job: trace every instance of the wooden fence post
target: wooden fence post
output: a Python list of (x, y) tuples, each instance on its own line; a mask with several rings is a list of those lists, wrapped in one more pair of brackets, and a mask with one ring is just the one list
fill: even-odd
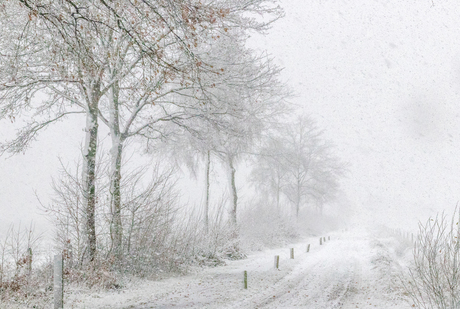
[(279, 269), (279, 255), (275, 255), (274, 260), (274, 267), (277, 269)]
[(328, 241), (330, 241), (330, 236), (328, 236)]
[(244, 271), (244, 289), (247, 289), (248, 287), (247, 275), (247, 271)]
[(306, 252), (308, 253), (310, 249), (310, 244), (308, 244)]
[(54, 309), (62, 309), (63, 307), (63, 259), (62, 254), (59, 254), (54, 256), (54, 288), (53, 286), (54, 293)]
[(291, 248), (290, 251), (290, 258), (293, 259), (294, 259), (294, 248)]
[(322, 245), (322, 237), (320, 237), (320, 245)]

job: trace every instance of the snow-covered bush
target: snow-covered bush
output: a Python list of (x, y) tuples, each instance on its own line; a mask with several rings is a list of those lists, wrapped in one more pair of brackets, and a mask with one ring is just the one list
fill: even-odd
[(123, 231), (122, 253), (116, 257), (113, 251), (113, 233), (112, 210), (108, 201), (107, 188), (101, 185), (107, 181), (105, 165), (101, 164), (97, 168), (97, 179), (100, 184), (97, 188), (98, 201), (96, 209), (97, 231), (97, 258), (90, 267), (83, 262), (85, 252), (82, 195), (81, 175), (78, 169), (74, 172), (63, 168), (60, 179), (54, 180), (55, 198), (52, 205), (42, 207), (52, 216), (55, 225), (56, 241), (56, 251), (64, 253), (66, 278), (71, 282), (79, 284), (84, 282), (91, 287), (113, 288), (121, 285), (116, 278), (122, 275), (133, 275), (139, 277), (155, 277), (159, 274), (186, 272), (190, 265), (222, 265), (224, 259), (244, 257), (239, 247), (237, 233), (223, 215), (225, 205), (215, 205), (216, 213), (211, 216), (207, 232), (201, 215), (186, 207), (180, 205), (176, 184), (177, 176), (174, 169), (156, 166), (134, 170), (124, 175), (121, 187), (123, 193), (121, 215)]
[[(84, 263), (86, 248), (85, 238), (83, 194), (81, 174), (78, 168), (73, 172), (63, 167), (61, 177), (53, 181), (55, 196), (51, 205), (41, 205), (51, 217), (55, 225), (55, 236), (56, 251), (64, 253), (67, 276), (72, 282), (80, 282), (84, 281), (90, 286), (98, 285), (102, 287), (116, 287), (115, 273), (129, 274), (139, 276), (147, 276), (156, 272), (170, 271), (177, 262), (177, 255), (174, 251), (179, 250), (177, 244), (177, 235), (176, 216), (178, 209), (178, 195), (175, 188), (175, 178), (173, 170), (157, 166), (134, 169), (124, 175), (121, 185), (123, 195), (122, 202), (121, 217), (123, 229), (122, 252), (116, 254), (113, 247), (114, 227), (112, 212), (109, 201), (107, 186), (102, 185), (107, 182), (107, 168), (103, 163), (97, 165), (97, 199), (96, 212), (97, 258), (90, 264)], [(101, 157), (99, 162), (105, 162)]]
[(0, 240), (0, 308), (4, 308), (5, 303), (21, 304), (29, 308), (44, 308), (41, 304), (51, 296), (50, 290), (52, 279), (50, 269), (50, 264), (43, 260), (40, 245), (41, 236), (35, 232), (33, 225), (28, 228), (24, 228), (11, 226), (4, 238)]
[(266, 204), (262, 202), (257, 202), (249, 207), (245, 207), (241, 212), (240, 217), (240, 236), (246, 250), (261, 250), (267, 247), (271, 247), (284, 244), (293, 240), (299, 237), (298, 225), (295, 218), (284, 212), (283, 209), (277, 209), (274, 205)]
[(184, 254), (186, 257), (186, 262), (184, 265), (208, 266), (212, 267), (226, 264), (224, 260), (245, 258), (245, 254), (240, 245), (240, 239), (238, 231), (228, 219), (225, 215), (225, 199), (223, 198), (214, 205), (210, 205), (214, 211), (209, 214), (208, 219), (208, 228), (203, 224), (203, 220), (199, 213), (188, 214), (187, 218), (182, 219), (180, 229), (182, 234), (179, 238), (188, 245), (183, 248), (188, 250)]
[(331, 230), (338, 228), (340, 224), (337, 218), (329, 214), (323, 214), (315, 209), (304, 207), (298, 217), (290, 204), (279, 207), (263, 200), (252, 203), (241, 210), (239, 221), (241, 241), (245, 250), (260, 250), (267, 248), (284, 245), (293, 242), (303, 236), (318, 235)]
[(459, 214), (457, 210), (450, 220), (444, 213), (430, 219), (424, 224), (419, 225), (419, 235), (416, 241), (413, 253), (413, 262), (409, 269), (408, 279), (403, 280), (406, 290), (412, 299), (415, 305), (420, 308), (460, 308), (460, 243)]

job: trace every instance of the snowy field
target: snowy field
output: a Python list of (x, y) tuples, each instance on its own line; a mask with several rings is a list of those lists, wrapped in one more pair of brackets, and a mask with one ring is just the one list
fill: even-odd
[[(398, 279), (398, 275), (411, 256), (411, 249), (406, 242), (391, 235), (371, 233), (361, 229), (330, 233), (331, 240), (320, 246), (318, 237), (305, 239), (304, 241), (283, 248), (260, 251), (249, 255), (246, 260), (228, 261), (227, 265), (198, 271), (190, 275), (156, 281), (139, 281), (127, 283), (124, 289), (109, 292), (67, 291), (65, 308), (248, 308), (410, 308), (412, 304), (404, 292)], [(245, 269), (248, 273), (248, 290), (243, 289), (243, 273)], [(279, 271), (274, 268), (274, 255), (280, 255)], [(295, 249), (295, 259), (290, 259), (290, 247)], [(310, 252), (306, 253), (306, 246), (310, 243)]]

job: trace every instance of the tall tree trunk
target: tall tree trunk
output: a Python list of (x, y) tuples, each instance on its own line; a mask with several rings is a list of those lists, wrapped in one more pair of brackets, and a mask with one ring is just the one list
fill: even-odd
[(120, 259), (122, 255), (123, 251), (122, 245), (123, 233), (121, 214), (121, 162), (122, 156), (123, 144), (119, 136), (112, 136), (111, 162), (110, 183), (110, 196), (111, 200), (112, 222), (112, 246), (113, 252), (116, 258)]
[(122, 246), (123, 234), (121, 215), (121, 164), (123, 148), (123, 138), (120, 133), (119, 116), (119, 90), (118, 83), (114, 83), (110, 94), (111, 98), (110, 122), (110, 126), (112, 145), (110, 152), (111, 157), (110, 176), (110, 202), (112, 214), (112, 228), (111, 232), (112, 240), (112, 248), (114, 256), (118, 260), (122, 259), (123, 250)]
[(299, 214), (300, 202), (299, 198), (297, 198), (296, 207), (296, 217), (298, 220)]
[(298, 220), (299, 214), (300, 205), (301, 193), (301, 186), (299, 182), (298, 182), (297, 186), (297, 190), (296, 194), (297, 192), (296, 201), (296, 217)]
[(276, 205), (277, 213), (280, 214), (280, 207), (279, 203), (280, 199), (280, 187), (278, 183), (276, 194)]
[(230, 213), (231, 221), (234, 227), (236, 227), (237, 223), (237, 205), (238, 201), (237, 190), (235, 180), (235, 175), (236, 171), (233, 164), (233, 158), (232, 156), (228, 156), (228, 160), (230, 176), (230, 190), (232, 198), (232, 208)]
[(279, 171), (277, 175), (276, 192), (276, 205), (277, 213), (280, 214), (280, 206), (279, 204), (280, 200), (281, 184), (281, 180), (279, 176)]
[(84, 183), (83, 192), (85, 203), (85, 207), (84, 211), (85, 215), (86, 257), (90, 262), (94, 261), (96, 254), (96, 234), (95, 221), (96, 199), (96, 190), (95, 186), (96, 174), (96, 158), (97, 148), (98, 126), (98, 112), (99, 90), (99, 84), (97, 83), (91, 90), (91, 94), (89, 95), (88, 110), (86, 117), (86, 131), (85, 146), (83, 152), (83, 185)]
[(204, 217), (205, 229), (207, 234), (209, 231), (209, 205), (210, 185), (210, 150), (207, 151), (206, 164), (206, 174), (205, 179), (206, 193), (205, 202)]

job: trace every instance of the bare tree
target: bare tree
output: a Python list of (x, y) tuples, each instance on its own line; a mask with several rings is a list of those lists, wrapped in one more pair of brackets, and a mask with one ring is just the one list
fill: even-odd
[(0, 244), (0, 298), (6, 299), (13, 294), (17, 295), (18, 290), (24, 295), (30, 296), (32, 290), (36, 291), (33, 286), (34, 282), (32, 278), (32, 272), (33, 268), (36, 264), (34, 256), (40, 256), (40, 250), (38, 250), (43, 235), (35, 232), (34, 224), (32, 222), (28, 228), (22, 228), (20, 224), (17, 228), (11, 225)]
[(293, 205), (295, 214), (297, 218), (302, 204), (309, 202), (315, 204), (321, 212), (323, 203), (333, 198), (339, 186), (338, 181), (345, 171), (345, 165), (333, 155), (333, 146), (325, 140), (322, 132), (311, 118), (305, 115), (301, 115), (296, 117), (293, 123), (287, 123), (270, 132), (260, 151), (255, 167), (252, 173), (253, 181), (267, 190), (274, 190), (276, 202), (278, 206), (281, 192)]
[[(282, 14), (274, 1), (257, 0), (192, 2), (174, 1), (141, 1), (137, 3), (126, 1), (54, 1), (22, 0), (3, 6), (3, 29), (11, 29), (11, 40), (2, 40), (2, 74), (0, 78), (0, 118), (15, 119), (27, 110), (33, 111), (30, 122), (18, 133), (17, 138), (1, 145), (1, 151), (15, 153), (23, 151), (43, 128), (72, 114), (84, 113), (87, 119), (83, 166), (86, 232), (88, 257), (91, 262), (96, 254), (95, 209), (96, 198), (95, 173), (99, 119), (110, 128), (112, 139), (111, 203), (113, 210), (113, 234), (115, 256), (121, 254), (122, 234), (120, 184), (121, 176), (120, 167), (124, 142), (127, 138), (135, 136), (151, 139), (164, 138), (168, 132), (162, 129), (161, 123), (170, 122), (182, 127), (193, 127), (192, 120), (203, 118), (201, 104), (209, 99), (205, 89), (215, 87), (215, 83), (204, 83), (203, 75), (216, 76), (222, 75), (225, 70), (194, 51), (225, 35), (230, 36), (232, 29), (252, 29), (263, 31)], [(259, 21), (254, 14), (268, 14), (274, 16), (267, 21)], [(176, 99), (178, 94), (189, 99)]]
[[(13, 2), (14, 9), (3, 14), (8, 18), (2, 18), (2, 27), (21, 33), (11, 41), (2, 41), (2, 74), (0, 78), (0, 118), (8, 117), (13, 120), (18, 116), (29, 116), (29, 123), (18, 132), (16, 139), (2, 143), (0, 149), (2, 153), (7, 151), (13, 153), (24, 151), (29, 144), (43, 128), (72, 114), (86, 114), (86, 135), (83, 153), (84, 158), (82, 171), (84, 183), (86, 247), (89, 261), (94, 260), (96, 253), (95, 210), (96, 198), (95, 177), (98, 125), (99, 102), (108, 88), (102, 88), (102, 80), (105, 70), (106, 49), (103, 48), (107, 42), (94, 34), (104, 30), (98, 24), (89, 23), (78, 15), (78, 8), (67, 2), (59, 2), (47, 3), (42, 6), (33, 7), (29, 2), (25, 1), (21, 3)], [(107, 16), (102, 12), (92, 9), (91, 13)], [(11, 16), (11, 12), (17, 12), (21, 17)], [(59, 11), (59, 15), (52, 14)]]
[(263, 196), (269, 197), (273, 197), (274, 203), (278, 212), (280, 212), (280, 198), (286, 183), (287, 171), (285, 168), (283, 158), (283, 141), (279, 138), (275, 138), (272, 134), (268, 133), (269, 135), (262, 139), (262, 144), (254, 157), (254, 163), (255, 163), (251, 172), (251, 176), (250, 180), (257, 188), (263, 192)]
[[(172, 232), (175, 216), (178, 209), (178, 193), (175, 186), (176, 182), (176, 178), (174, 169), (162, 167), (158, 164), (149, 170), (149, 174), (144, 173), (147, 169), (140, 169), (126, 175), (124, 179), (123, 192), (123, 207), (122, 211), (126, 232), (124, 236), (126, 262), (133, 270), (133, 272), (140, 274), (143, 272), (167, 265), (161, 265), (164, 251), (169, 251), (168, 245)], [(146, 181), (146, 174), (151, 179)]]
[[(69, 267), (81, 267), (84, 261), (85, 255), (85, 250), (87, 250), (85, 228), (86, 223), (85, 210), (84, 181), (81, 171), (82, 163), (79, 159), (73, 168), (66, 166), (61, 162), (61, 167), (58, 176), (53, 178), (52, 183), (53, 193), (51, 203), (47, 204), (40, 203), (40, 208), (48, 217), (55, 228), (55, 244), (58, 251), (65, 253), (66, 261)], [(106, 211), (104, 208), (104, 197), (107, 193), (107, 186), (104, 177), (104, 172), (107, 168), (99, 154), (95, 171), (95, 185), (97, 185), (98, 189), (96, 198), (98, 202), (95, 211), (96, 216), (95, 227), (96, 236), (99, 237), (105, 234), (106, 225), (104, 219), (104, 214)]]
[(312, 119), (308, 116), (302, 115), (297, 118), (293, 124), (286, 127), (284, 131), (284, 135), (283, 139), (285, 144), (283, 158), (288, 175), (288, 180), (284, 189), (284, 193), (294, 206), (296, 217), (298, 217), (301, 203), (311, 200), (315, 202), (324, 198), (326, 194), (333, 195), (337, 188), (337, 180), (344, 173), (343, 165), (338, 159), (333, 156), (331, 145), (324, 139), (322, 130), (320, 130)]
[[(112, 187), (111, 191), (113, 203), (115, 239), (122, 239), (122, 226), (119, 218), (120, 208), (120, 165), (124, 141), (133, 137), (140, 137), (149, 145), (156, 140), (172, 139), (171, 135), (184, 130), (196, 136), (200, 133), (202, 128), (210, 125), (221, 128), (227, 125), (224, 115), (235, 112), (227, 101), (216, 100), (216, 89), (223, 85), (227, 85), (229, 80), (235, 81), (235, 71), (228, 68), (235, 65), (234, 59), (218, 57), (224, 52), (229, 52), (229, 48), (242, 57), (241, 42), (244, 38), (246, 29), (265, 30), (273, 20), (279, 17), (281, 13), (278, 8), (267, 6), (261, 1), (247, 1), (233, 2), (225, 1), (209, 2), (205, 7), (199, 2), (188, 6), (179, 1), (175, 7), (172, 0), (167, 15), (172, 18), (166, 23), (168, 27), (157, 35), (157, 58), (153, 58), (143, 49), (131, 44), (133, 38), (125, 32), (117, 42), (126, 45), (126, 51), (121, 54), (116, 51), (121, 49), (117, 46), (112, 54), (120, 55), (111, 66), (115, 73), (123, 68), (127, 59), (134, 57), (138, 63), (134, 66), (130, 65), (128, 69), (130, 73), (118, 83), (114, 83), (109, 101), (108, 117), (102, 117), (103, 122), (110, 127), (112, 139)], [(258, 21), (252, 17), (248, 19), (243, 14), (273, 14), (269, 21)], [(209, 205), (209, 181), (207, 187), (207, 205)], [(157, 23), (163, 23), (164, 13)], [(179, 32), (170, 29), (180, 29)]]

